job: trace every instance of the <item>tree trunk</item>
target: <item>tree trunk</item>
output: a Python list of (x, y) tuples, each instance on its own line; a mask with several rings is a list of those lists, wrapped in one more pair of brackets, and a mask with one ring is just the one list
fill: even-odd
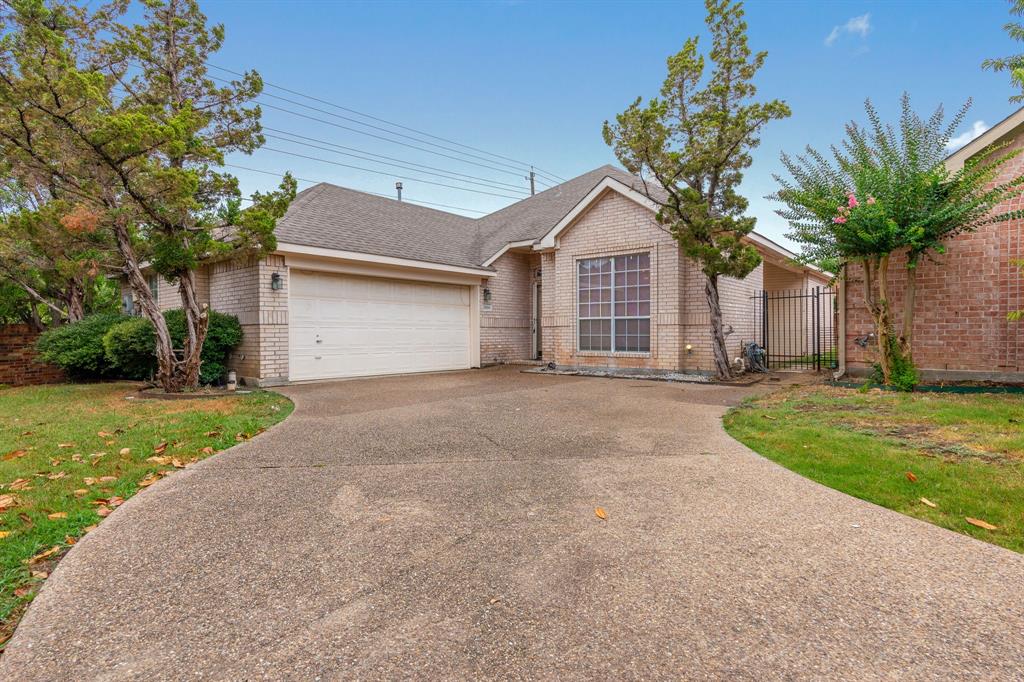
[(723, 327), (722, 316), (718, 288), (718, 278), (705, 276), (705, 291), (709, 309), (711, 324), (712, 348), (717, 379), (727, 380), (733, 377), (732, 367), (728, 355)]
[(123, 260), (130, 285), (144, 316), (153, 324), (155, 332), (156, 352), (158, 366), (156, 378), (166, 392), (181, 392), (183, 384), (173, 350), (173, 346), (166, 322), (141, 271), (126, 225), (117, 220), (114, 227), (119, 252)]
[(84, 305), (85, 291), (81, 281), (76, 278), (72, 278), (68, 284), (67, 293), (67, 303), (68, 307), (67, 316), (68, 323), (74, 323), (80, 321), (84, 318)]
[(883, 383), (887, 384), (891, 383), (891, 372), (890, 341), (892, 329), (889, 306), (888, 289), (888, 273), (889, 255), (886, 254), (876, 259), (874, 272), (872, 268), (872, 261), (868, 258), (862, 259), (864, 271), (865, 301), (875, 325), (877, 346), (880, 367), (883, 375)]
[(909, 261), (906, 270), (907, 281), (902, 316), (902, 329), (899, 337), (900, 349), (903, 355), (912, 363), (913, 335), (913, 318), (916, 299), (917, 269), (916, 264), (911, 265)]
[(185, 316), (186, 336), (184, 343), (184, 356), (182, 360), (182, 374), (185, 387), (190, 388), (197, 388), (200, 380), (201, 354), (207, 333), (209, 318), (206, 304), (200, 304), (196, 292), (195, 273), (192, 269), (179, 273), (178, 280), (179, 291)]

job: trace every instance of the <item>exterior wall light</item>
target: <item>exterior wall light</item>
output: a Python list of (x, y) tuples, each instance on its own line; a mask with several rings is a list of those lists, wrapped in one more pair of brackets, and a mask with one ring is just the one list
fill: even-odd
[(271, 277), (271, 289), (276, 291), (277, 290), (281, 290), (283, 287), (283, 279), (280, 273), (274, 272)]
[(483, 299), (485, 303), (490, 303), (492, 300), (492, 291), (488, 288), (483, 288)]
[(691, 344), (687, 344), (685, 347), (687, 354), (692, 354), (693, 348)]

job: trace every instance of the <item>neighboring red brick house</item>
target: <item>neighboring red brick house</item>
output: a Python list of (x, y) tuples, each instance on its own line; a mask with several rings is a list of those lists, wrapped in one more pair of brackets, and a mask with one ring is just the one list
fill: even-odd
[[(1024, 258), (1024, 221), (1016, 220), (989, 225), (973, 233), (960, 235), (948, 242), (946, 253), (920, 265), (914, 314), (913, 349), (915, 362), (925, 380), (967, 380), (1024, 381), (1024, 323), (1007, 321), (1007, 312), (1024, 309), (1024, 275), (1013, 261)], [(873, 324), (863, 302), (863, 280), (860, 267), (851, 266), (846, 271), (840, 313), (840, 338), (844, 338), (839, 366), (854, 376), (868, 373), (876, 356), (871, 342), (864, 347), (856, 342), (874, 332)], [(1020, 110), (950, 156), (945, 163), (952, 173), (962, 168), (965, 162), (993, 144), (1006, 144), (1010, 150), (1024, 148), (1024, 109)], [(894, 258), (891, 265), (894, 317), (898, 322), (902, 315), (901, 285), (905, 278), (902, 260)], [(1024, 154), (1005, 165), (998, 182), (1004, 182), (1024, 173)], [(999, 207), (998, 212), (1024, 208), (1024, 200), (1017, 198)]]
[(0, 385), (29, 385), (55, 383), (65, 380), (61, 368), (36, 360), (35, 344), (40, 334), (27, 325), (18, 324), (14, 325), (0, 326)]

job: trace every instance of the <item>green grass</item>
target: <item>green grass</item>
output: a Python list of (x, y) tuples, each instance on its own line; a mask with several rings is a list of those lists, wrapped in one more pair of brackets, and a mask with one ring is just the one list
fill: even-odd
[[(766, 457), (798, 473), (842, 492), (935, 524), (1019, 552), (1024, 552), (1024, 398), (1014, 395), (900, 394), (875, 390), (867, 392), (829, 387), (797, 387), (766, 395), (730, 411), (724, 419), (727, 432)], [(967, 523), (966, 517), (983, 520), (999, 528), (990, 531)], [(921, 501), (922, 496), (938, 506), (933, 509)], [(907, 471), (916, 476), (916, 482), (908, 479)]]
[[(61, 556), (75, 541), (103, 520), (98, 510), (116, 510), (119, 498), (127, 499), (141, 490), (140, 481), (173, 474), (174, 470), (236, 444), (286, 417), (293, 410), (290, 401), (277, 394), (262, 392), (230, 397), (177, 400), (130, 400), (125, 397), (136, 394), (137, 384), (103, 383), (3, 389), (0, 393), (0, 501), (16, 503), (0, 514), (0, 646), (9, 638), (22, 612)], [(29, 563), (32, 558), (55, 548), (53, 554)], [(167, 449), (156, 452), (163, 442)], [(152, 457), (168, 458), (149, 462)]]

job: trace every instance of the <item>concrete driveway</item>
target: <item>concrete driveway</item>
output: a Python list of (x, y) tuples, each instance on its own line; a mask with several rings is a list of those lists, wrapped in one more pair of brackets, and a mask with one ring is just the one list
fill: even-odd
[[(306, 385), (283, 389), (298, 406), (292, 418), (263, 435), (168, 479), (132, 499), (75, 547), (43, 588), (0, 662), (0, 677), (13, 680), (96, 679), (228, 679), (721, 678), (736, 679), (823, 678), (1019, 678), (1024, 668), (1024, 557), (846, 497), (777, 467), (725, 436), (719, 416), (750, 389), (525, 374), (502, 368), (471, 372)], [(595, 517), (597, 505), (608, 511), (606, 522)]]

